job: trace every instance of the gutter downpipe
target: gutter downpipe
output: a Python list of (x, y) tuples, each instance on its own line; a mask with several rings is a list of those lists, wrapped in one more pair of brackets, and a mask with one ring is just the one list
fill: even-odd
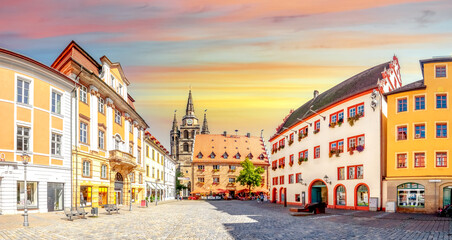
[[(75, 128), (75, 161), (76, 175), (76, 179), (75, 198), (75, 206), (73, 207), (77, 207), (78, 201), (78, 154), (77, 129), (78, 121), (76, 121)], [(76, 112), (78, 109), (77, 105), (78, 107), (77, 101), (78, 103), (77, 91), (75, 91), (75, 108)], [(79, 82), (79, 77), (83, 70), (83, 66), (82, 65), (79, 73), (76, 77), (75, 80)], [(77, 119), (77, 115), (75, 115), (76, 120)]]

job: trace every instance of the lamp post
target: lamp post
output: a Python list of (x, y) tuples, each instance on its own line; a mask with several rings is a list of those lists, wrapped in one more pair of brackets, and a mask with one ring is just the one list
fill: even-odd
[(132, 211), (132, 173), (129, 173), (130, 189), (129, 188), (130, 194), (130, 199), (129, 203), (130, 201), (129, 207), (129, 211)]
[(28, 218), (28, 214), (27, 203), (28, 197), (27, 178), (27, 167), (29, 159), (29, 155), (24, 152), (21, 154), (22, 162), (24, 165), (24, 186), (25, 192), (24, 211), (24, 215), (23, 213), (24, 219), (23, 226), (28, 227), (29, 225)]

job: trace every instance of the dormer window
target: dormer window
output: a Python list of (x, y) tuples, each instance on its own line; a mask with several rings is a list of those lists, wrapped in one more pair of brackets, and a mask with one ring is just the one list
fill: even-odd
[(254, 156), (250, 153), (247, 155), (248, 159), (252, 159), (253, 157)]
[(241, 156), (238, 152), (235, 156), (236, 159), (240, 159)]
[(225, 159), (229, 158), (228, 157), (228, 156), (227, 152), (225, 152), (222, 157)]
[(213, 151), (210, 155), (210, 158), (213, 159), (214, 159), (216, 155), (215, 154)]
[(203, 158), (203, 155), (200, 151), (197, 156), (197, 158)]
[(259, 157), (260, 160), (264, 160), (264, 155), (262, 153)]

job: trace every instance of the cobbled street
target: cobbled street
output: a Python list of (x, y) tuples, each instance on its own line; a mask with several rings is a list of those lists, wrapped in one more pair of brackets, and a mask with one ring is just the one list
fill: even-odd
[(259, 204), (255, 202), (227, 201), (210, 202), (200, 201), (182, 201), (167, 203), (147, 208), (134, 208), (132, 212), (127, 211), (127, 207), (123, 206), (119, 214), (107, 215), (102, 211), (98, 217), (88, 217), (88, 219), (77, 219), (71, 222), (66, 220), (63, 213), (30, 214), (30, 227), (26, 228), (22, 227), (22, 217), (18, 215), (0, 216), (0, 239), (7, 239), (452, 239), (451, 224), (450, 218), (439, 218), (432, 215), (408, 214), (335, 210), (328, 209), (326, 214), (315, 215), (303, 217), (294, 217), (288, 214), (290, 209), (269, 203)]

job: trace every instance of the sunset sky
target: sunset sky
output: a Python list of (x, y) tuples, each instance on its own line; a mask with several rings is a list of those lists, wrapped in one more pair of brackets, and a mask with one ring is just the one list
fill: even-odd
[(321, 92), (370, 67), (391, 60), (393, 55), (397, 55), (401, 64), (402, 82), (406, 84), (422, 78), (419, 66), (420, 59), (452, 54), (452, 1), (392, 0), (367, 1), (359, 0), (286, 0), (280, 1), (270, 0), (214, 0), (102, 1), (66, 1), (52, 0), (28, 1), (4, 0), (0, 9), (0, 46), (26, 55), (49, 66), (69, 42), (73, 39), (97, 60), (104, 55), (113, 61), (121, 63), (130, 82), (129, 93), (136, 99), (136, 108), (150, 126), (150, 130), (169, 150), (169, 136), (173, 115), (176, 108), (179, 122), (184, 114), (189, 87), (192, 88), (196, 114), (201, 121), (206, 108), (211, 133), (239, 130), (239, 134), (251, 133), (258, 136), (263, 128), (266, 139), (274, 133), (276, 128), (291, 109), (295, 109), (311, 98), (315, 89)]

